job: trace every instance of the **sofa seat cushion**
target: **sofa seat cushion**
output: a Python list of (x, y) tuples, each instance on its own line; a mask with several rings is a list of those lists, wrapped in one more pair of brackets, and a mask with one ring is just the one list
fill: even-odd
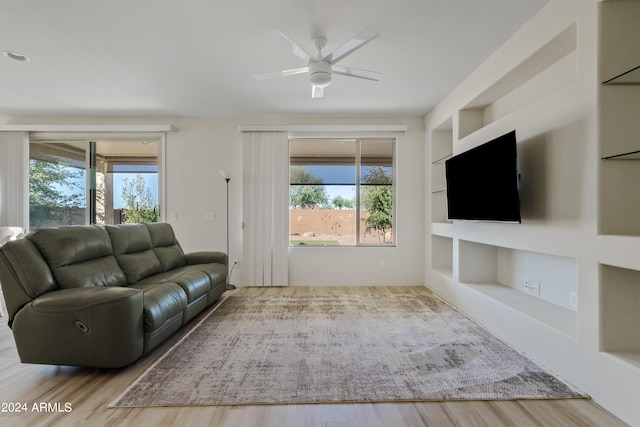
[(206, 274), (210, 278), (212, 286), (213, 287), (221, 283), (226, 283), (227, 273), (228, 270), (226, 265), (217, 263), (211, 263), (207, 264), (201, 264), (191, 265), (190, 267)]
[(181, 317), (183, 312), (187, 305), (187, 296), (183, 289), (177, 284), (168, 282), (164, 283), (136, 284), (128, 287), (130, 288), (143, 290), (143, 300), (144, 328), (146, 333), (150, 333), (163, 327), (165, 323), (170, 322), (177, 316)]
[(185, 266), (163, 273), (161, 273), (140, 281), (137, 285), (144, 285), (154, 283), (175, 283), (181, 287), (187, 295), (187, 299), (189, 304), (208, 293), (211, 288), (211, 280), (207, 274), (195, 268), (197, 266)]

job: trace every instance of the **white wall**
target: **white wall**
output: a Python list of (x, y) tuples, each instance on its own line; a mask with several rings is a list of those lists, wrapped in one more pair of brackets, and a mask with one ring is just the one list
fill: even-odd
[[(407, 126), (407, 133), (398, 135), (397, 152), (397, 227), (395, 248), (289, 248), (289, 281), (291, 285), (322, 285), (423, 284), (423, 271), (424, 241), (414, 237), (424, 235), (423, 191), (423, 122), (418, 119), (250, 119), (235, 119), (183, 119), (173, 122), (179, 130), (167, 136), (167, 212), (177, 212), (178, 218), (174, 225), (186, 247), (198, 250), (216, 245), (224, 248), (224, 182), (218, 173), (219, 169), (230, 169), (237, 178), (230, 181), (230, 246), (231, 258), (242, 261), (241, 216), (241, 160), (242, 154), (241, 135), (237, 130), (239, 125), (288, 124), (293, 125), (398, 124)], [(212, 224), (203, 220), (207, 210), (216, 211), (216, 222)], [(237, 273), (233, 277), (234, 283), (247, 285)], [(378, 259), (385, 259), (385, 269), (379, 268)], [(201, 198), (200, 193), (211, 196)]]
[[(213, 250), (226, 251), (226, 185), (219, 173), (220, 168), (232, 171), (232, 178), (229, 184), (230, 238), (230, 258), (242, 261), (242, 136), (237, 127), (245, 125), (313, 125), (320, 126), (367, 125), (404, 125), (408, 132), (398, 135), (397, 152), (397, 223), (396, 248), (290, 248), (290, 285), (367, 285), (424, 284), (424, 240), (423, 182), (424, 124), (421, 118), (180, 118), (174, 117), (140, 118), (70, 118), (28, 117), (7, 119), (4, 124), (109, 124), (120, 125), (143, 124), (172, 124), (177, 130), (166, 134), (166, 206), (162, 207), (165, 218), (173, 226), (180, 241), (186, 251)], [(240, 285), (250, 285), (242, 282), (240, 269), (236, 269), (231, 281)], [(215, 222), (205, 220), (207, 212), (215, 212)], [(385, 269), (378, 268), (379, 259), (385, 259)]]

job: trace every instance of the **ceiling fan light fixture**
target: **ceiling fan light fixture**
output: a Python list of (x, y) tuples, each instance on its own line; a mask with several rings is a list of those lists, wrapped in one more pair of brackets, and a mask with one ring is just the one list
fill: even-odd
[(309, 82), (312, 88), (312, 98), (323, 98), (324, 88), (331, 84), (333, 74), (370, 80), (379, 81), (383, 75), (379, 73), (335, 64), (379, 36), (378, 32), (371, 28), (367, 28), (329, 54), (324, 56), (322, 52), (327, 43), (327, 39), (321, 36), (313, 38), (312, 42), (318, 51), (317, 55), (313, 55), (292, 40), (279, 30), (272, 30), (269, 34), (281, 41), (294, 55), (308, 63), (306, 67), (252, 76), (258, 80), (307, 73)]
[(324, 87), (328, 86), (331, 82), (332, 77), (331, 72), (331, 64), (325, 61), (311, 61), (309, 65), (309, 81), (313, 86)]

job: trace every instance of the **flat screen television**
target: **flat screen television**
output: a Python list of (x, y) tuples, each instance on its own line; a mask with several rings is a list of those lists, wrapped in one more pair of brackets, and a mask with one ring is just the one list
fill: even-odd
[(466, 220), (521, 223), (519, 192), (519, 180), (516, 144), (516, 135), (515, 130), (506, 134), (452, 157), (445, 162), (448, 218), (452, 220)]

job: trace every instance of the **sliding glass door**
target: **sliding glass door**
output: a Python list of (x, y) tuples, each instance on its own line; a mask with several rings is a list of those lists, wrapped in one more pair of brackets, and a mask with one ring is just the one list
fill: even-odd
[(107, 224), (157, 222), (159, 217), (158, 189), (159, 185), (158, 168), (159, 139), (134, 140), (94, 140), (32, 139), (30, 143), (29, 156), (29, 222), (31, 230), (46, 227), (83, 224)]
[(79, 143), (55, 143), (44, 142), (40, 143), (30, 143), (29, 150), (29, 225), (31, 230), (46, 227), (63, 225), (84, 224), (86, 216), (86, 195), (87, 165), (86, 161), (87, 153), (85, 144)]

